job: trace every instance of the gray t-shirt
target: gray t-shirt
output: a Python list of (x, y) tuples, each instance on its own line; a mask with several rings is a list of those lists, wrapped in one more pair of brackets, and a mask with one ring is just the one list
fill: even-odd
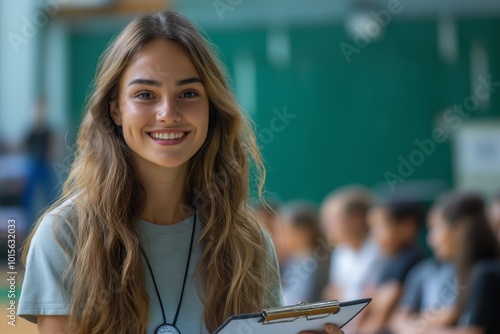
[[(66, 206), (56, 212), (52, 212), (45, 217), (39, 226), (32, 241), (28, 255), (26, 270), (19, 303), (18, 315), (32, 322), (36, 322), (36, 315), (69, 315), (71, 307), (71, 271), (66, 278), (64, 272), (70, 265), (70, 256), (74, 243), (74, 222), (68, 219), (71, 206)], [(137, 219), (136, 229), (142, 246), (151, 265), (165, 311), (167, 323), (173, 321), (180, 297), (193, 225), (194, 216), (173, 225), (157, 225)], [(201, 255), (202, 246), (198, 245), (192, 251), (191, 258), (182, 305), (176, 325), (182, 333), (208, 333), (203, 320), (204, 305), (199, 295), (194, 277), (196, 267)], [(150, 301), (149, 319), (147, 333), (152, 333), (164, 321), (153, 282), (145, 261), (143, 260), (147, 283), (147, 290)], [(274, 263), (277, 263), (274, 248), (269, 240), (269, 253)], [(201, 229), (201, 225), (198, 215), (195, 228), (195, 243)], [(279, 306), (280, 300), (269, 301), (269, 307)], [(278, 284), (275, 288), (274, 295), (281, 296), (281, 289)], [(58, 236), (59, 243), (55, 240), (54, 231)]]
[(427, 259), (418, 264), (410, 271), (405, 287), (405, 291), (401, 301), (401, 306), (412, 312), (434, 311), (443, 308), (448, 308), (453, 306), (456, 300), (458, 293), (458, 288), (455, 270), (451, 263), (439, 263), (432, 259)]

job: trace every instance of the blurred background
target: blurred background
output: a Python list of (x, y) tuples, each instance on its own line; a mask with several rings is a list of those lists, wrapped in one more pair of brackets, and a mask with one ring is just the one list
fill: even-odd
[[(343, 186), (355, 184), (366, 189), (377, 198), (408, 199), (420, 205), (424, 214), (439, 194), (451, 190), (474, 190), (488, 206), (500, 188), (500, 3), (496, 0), (250, 0), (23, 0), (15, 3), (0, 1), (0, 189), (0, 222), (2, 267), (7, 263), (8, 220), (15, 219), (16, 247), (21, 247), (22, 241), (41, 210), (55, 199), (71, 162), (71, 153), (99, 56), (113, 37), (137, 14), (169, 8), (177, 10), (191, 18), (211, 41), (229, 71), (232, 85), (240, 103), (255, 122), (258, 139), (268, 168), (266, 189), (282, 220), (291, 220), (298, 209), (307, 211), (317, 220), (314, 235), (321, 235), (330, 248), (339, 244), (330, 240), (322, 212), (327, 194)], [(5, 317), (0, 326), (11, 332), (27, 333), (35, 328), (19, 318), (16, 327), (5, 327)], [(432, 254), (426, 242), (426, 218), (419, 218), (422, 228), (417, 237), (426, 255)], [(0, 290), (0, 302), (8, 303), (8, 288)], [(18, 262), (17, 288), (21, 288), (22, 268)], [(309, 221), (300, 214), (299, 221)]]

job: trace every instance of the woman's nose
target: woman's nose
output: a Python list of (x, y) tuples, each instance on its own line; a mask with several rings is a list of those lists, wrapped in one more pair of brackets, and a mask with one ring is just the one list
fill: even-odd
[(172, 124), (180, 120), (180, 115), (177, 110), (174, 102), (167, 98), (166, 98), (158, 105), (158, 109), (156, 115), (157, 121), (160, 122), (167, 124)]

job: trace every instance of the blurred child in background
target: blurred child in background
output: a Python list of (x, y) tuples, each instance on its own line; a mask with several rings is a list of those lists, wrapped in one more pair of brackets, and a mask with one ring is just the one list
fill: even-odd
[(492, 201), (489, 207), (488, 213), (488, 217), (490, 222), (497, 237), (497, 240), (500, 240), (500, 191), (498, 191)]
[(449, 229), (449, 233), (457, 245), (453, 249), (453, 260), (457, 273), (459, 290), (455, 307), (456, 318), (460, 317), (457, 328), (453, 329), (429, 327), (424, 333), (429, 334), (453, 333), (482, 334), (500, 334), (500, 323), (498, 317), (498, 300), (500, 300), (500, 289), (498, 283), (500, 276), (500, 264), (498, 260), (500, 256), (500, 247), (485, 214), (485, 207), (483, 199), (478, 194), (467, 192), (458, 192), (446, 195), (437, 202), (434, 208), (435, 214), (443, 217), (439, 221), (443, 229)]
[(279, 219), (282, 224), (284, 238), (276, 238), (276, 249), (282, 249), (286, 255), (286, 260), (282, 268), (282, 282), (284, 305), (290, 305), (304, 301), (312, 302), (321, 300), (321, 294), (327, 282), (330, 254), (328, 246), (320, 234), (317, 210), (315, 206), (307, 202), (299, 201), (293, 201), (282, 206), (279, 211)]
[(270, 234), (274, 229), (275, 218), (277, 217), (277, 212), (279, 209), (279, 205), (277, 201), (273, 200), (267, 200), (267, 205), (263, 205), (259, 203), (254, 204), (254, 208), (260, 220), (267, 229)]
[(58, 196), (57, 183), (57, 179), (52, 164), (57, 160), (58, 152), (58, 143), (56, 134), (50, 126), (47, 119), (46, 100), (45, 96), (40, 96), (37, 101), (36, 111), (34, 119), (34, 124), (27, 134), (24, 144), (26, 150), (29, 156), (29, 172), (23, 197), (23, 202), (27, 212), (30, 226), (34, 223), (37, 217), (38, 213), (54, 200)]
[(329, 283), (324, 295), (325, 299), (351, 300), (367, 296), (365, 292), (372, 283), (382, 261), (381, 255), (375, 243), (370, 237), (366, 216), (371, 204), (371, 196), (368, 190), (359, 186), (348, 186), (333, 192), (326, 197), (321, 208), (321, 220), (323, 229), (328, 240), (334, 248), (331, 260)]
[(428, 229), (427, 242), (433, 252), (434, 257), (423, 261), (415, 266), (410, 272), (404, 287), (404, 294), (398, 309), (391, 322), (391, 329), (393, 333), (406, 333), (410, 334), (423, 333), (429, 326), (450, 326), (456, 322), (456, 315), (455, 308), (456, 298), (459, 292), (456, 273), (453, 262), (460, 246), (457, 234), (444, 220), (440, 210), (435, 207), (430, 210), (428, 217)]
[(286, 251), (282, 248), (284, 244), (283, 237), (284, 239), (283, 227), (278, 218), (278, 213), (280, 205), (279, 201), (275, 199), (267, 199), (267, 205), (263, 205), (260, 203), (254, 203), (254, 209), (256, 212), (259, 219), (268, 232), (274, 244), (277, 257), (280, 267), (282, 267), (286, 260)]
[[(479, 195), (467, 192), (454, 192), (441, 197), (432, 208), (429, 215), (429, 230), (428, 241), (437, 259), (451, 262), (456, 273), (455, 278), (448, 275), (443, 265), (433, 272), (430, 268), (432, 260), (425, 261), (410, 274), (401, 310), (395, 316), (392, 328), (394, 333), (400, 334), (407, 334), (454, 333), (455, 329), (449, 329), (456, 325), (457, 321), (461, 316), (462, 328), (457, 332), (472, 333), (486, 333), (468, 326), (487, 323), (484, 328), (491, 327), (495, 320), (485, 320), (492, 310), (487, 310), (477, 317), (478, 302), (474, 303), (480, 295), (472, 277), (478, 264), (482, 267), (485, 261), (497, 258), (499, 254), (498, 244), (486, 219), (483, 200)], [(489, 289), (489, 294), (499, 291), (496, 284)], [(479, 273), (480, 280), (491, 281), (488, 277), (481, 278), (485, 273)], [(500, 333), (498, 325), (495, 330), (487, 333)], [(471, 312), (475, 314), (476, 320), (471, 321)], [(413, 294), (413, 301), (407, 301), (408, 296)], [(485, 272), (491, 272), (490, 268), (485, 268)]]
[(409, 201), (392, 200), (374, 205), (369, 215), (369, 221), (373, 237), (386, 257), (387, 261), (377, 281), (377, 285), (371, 293), (373, 300), (370, 306), (361, 314), (357, 328), (357, 332), (362, 334), (377, 333), (386, 328), (389, 319), (402, 294), (405, 280), (408, 273), (416, 263), (423, 259), (423, 252), (419, 246), (417, 240), (421, 218), (421, 208), (417, 203)]

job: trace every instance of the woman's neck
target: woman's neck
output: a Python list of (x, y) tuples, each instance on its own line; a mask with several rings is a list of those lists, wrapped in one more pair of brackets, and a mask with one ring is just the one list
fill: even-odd
[(141, 183), (145, 190), (146, 196), (145, 206), (138, 218), (154, 224), (161, 225), (170, 225), (175, 224), (184, 220), (190, 216), (192, 212), (186, 205), (185, 191), (187, 178), (188, 162), (176, 168), (166, 168), (148, 163), (137, 164), (135, 169)]

